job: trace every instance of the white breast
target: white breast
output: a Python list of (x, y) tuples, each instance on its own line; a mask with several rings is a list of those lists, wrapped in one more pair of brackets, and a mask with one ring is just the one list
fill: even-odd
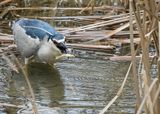
[(56, 61), (56, 57), (61, 55), (62, 54), (58, 48), (53, 44), (55, 43), (49, 42), (42, 42), (42, 43), (37, 53), (37, 55), (40, 60), (40, 61), (48, 63), (55, 63)]

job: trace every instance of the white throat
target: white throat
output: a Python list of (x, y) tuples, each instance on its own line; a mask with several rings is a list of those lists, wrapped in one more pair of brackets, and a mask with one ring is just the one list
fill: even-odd
[(43, 41), (42, 41), (38, 51), (37, 54), (37, 55), (40, 60), (40, 61), (48, 63), (55, 63), (56, 61), (56, 57), (60, 56), (61, 55), (63, 54), (61, 52), (52, 41), (50, 42), (49, 42), (45, 40)]

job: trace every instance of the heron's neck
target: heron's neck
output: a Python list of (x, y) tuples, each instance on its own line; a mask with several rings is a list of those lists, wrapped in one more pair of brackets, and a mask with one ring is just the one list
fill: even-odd
[(47, 35), (45, 35), (42, 41), (43, 42), (48, 42), (49, 36)]

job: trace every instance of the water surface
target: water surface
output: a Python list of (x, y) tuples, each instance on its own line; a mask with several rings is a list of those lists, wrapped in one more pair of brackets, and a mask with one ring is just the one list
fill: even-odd
[[(52, 68), (47, 65), (40, 63), (34, 63), (29, 66), (29, 76), (35, 95), (37, 104), (40, 114), (97, 114), (116, 94), (122, 82), (129, 64), (126, 62), (120, 62), (106, 61), (94, 59), (73, 58), (66, 60), (60, 62), (55, 65), (55, 68)], [(12, 78), (13, 78), (13, 82), (9, 85), (9, 92), (7, 93), (11, 103), (16, 103), (20, 105), (24, 105), (24, 108), (15, 110), (14, 114), (16, 111), (19, 114), (27, 113), (31, 112), (31, 105), (28, 98), (30, 98), (30, 94), (27, 88), (22, 73), (18, 74), (14, 74)], [(132, 85), (130, 82), (131, 80), (129, 79), (122, 95), (112, 106), (107, 114), (132, 114), (134, 110), (134, 102), (135, 98), (132, 89)]]

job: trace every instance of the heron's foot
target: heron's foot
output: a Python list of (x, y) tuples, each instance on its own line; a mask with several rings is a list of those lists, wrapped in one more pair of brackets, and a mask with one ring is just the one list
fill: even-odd
[(48, 62), (49, 67), (51, 67), (52, 69), (53, 65), (54, 64), (49, 63)]
[(29, 59), (27, 58), (24, 59), (25, 65), (29, 63)]
[(71, 58), (76, 57), (72, 54), (63, 54), (61, 55), (56, 57), (56, 60), (60, 60), (66, 58)]
[(28, 58), (25, 58), (25, 64), (29, 64), (35, 61), (34, 56), (32, 56)]

